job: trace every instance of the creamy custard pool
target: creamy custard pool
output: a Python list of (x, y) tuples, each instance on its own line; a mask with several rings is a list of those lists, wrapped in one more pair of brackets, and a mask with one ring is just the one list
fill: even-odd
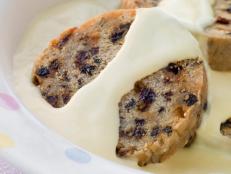
[[(192, 56), (200, 56), (200, 51), (197, 43), (190, 33), (184, 29), (173, 19), (165, 18), (164, 12), (145, 12), (139, 11), (136, 20), (128, 34), (125, 44), (117, 56), (93, 83), (91, 83), (77, 93), (66, 107), (62, 109), (54, 109), (43, 100), (38, 90), (31, 82), (31, 74), (33, 63), (40, 52), (46, 47), (48, 42), (68, 27), (79, 25), (89, 18), (95, 15), (118, 7), (119, 1), (96, 0), (89, 1), (83, 0), (78, 0), (62, 4), (47, 10), (36, 18), (28, 30), (14, 58), (14, 80), (16, 92), (28, 109), (40, 120), (46, 125), (74, 143), (79, 145), (94, 153), (114, 161), (137, 168), (135, 162), (125, 160), (121, 160), (116, 157), (114, 151), (118, 136), (118, 116), (116, 112), (117, 103), (121, 95), (133, 87), (133, 82), (157, 70), (166, 64), (169, 60), (174, 61), (176, 57), (185, 58)], [(230, 173), (229, 161), (231, 160), (231, 139), (221, 136), (219, 132), (219, 123), (231, 114), (231, 107), (229, 107), (229, 100), (231, 97), (231, 90), (229, 90), (231, 83), (231, 73), (220, 73), (212, 71), (208, 68), (210, 95), (210, 100), (208, 113), (206, 113), (203, 123), (198, 133), (198, 137), (196, 143), (189, 149), (184, 149), (179, 151), (172, 157), (162, 164), (150, 165), (142, 170), (159, 173), (197, 173)], [(124, 78), (118, 87), (112, 90), (113, 81), (110, 81), (110, 75), (120, 66), (123, 73), (122, 63), (128, 63), (132, 60), (123, 60), (127, 55), (138, 58), (127, 77), (130, 81), (128, 84)], [(107, 86), (109, 90), (105, 91), (106, 96), (91, 95), (96, 93), (103, 86)], [(84, 105), (85, 97), (93, 98), (90, 103), (88, 99), (88, 105)], [(109, 113), (106, 109), (96, 110), (105, 106), (113, 109)], [(165, 61), (153, 60), (152, 56), (156, 57), (165, 59)], [(151, 34), (154, 30), (158, 31), (159, 35), (154, 37)], [(146, 56), (141, 58), (149, 61), (145, 63), (139, 59), (146, 52)], [(169, 21), (165, 30), (163, 20)], [(166, 44), (163, 43), (169, 40), (173, 43), (175, 38), (174, 44)], [(104, 103), (106, 100), (110, 101), (108, 106)], [(195, 30), (191, 26), (186, 25), (191, 30)], [(193, 0), (189, 3), (196, 3), (197, 0)], [(119, 80), (119, 74), (114, 80)], [(85, 117), (78, 116), (83, 113)], [(198, 21), (193, 16), (191, 19)], [(154, 50), (150, 45), (158, 49)], [(141, 67), (135, 66), (141, 63)], [(86, 109), (94, 112), (86, 112)], [(144, 20), (143, 17), (151, 18)], [(159, 18), (154, 21), (155, 16)], [(191, 9), (186, 9), (187, 13)], [(138, 38), (140, 43), (136, 42)], [(189, 15), (186, 19), (190, 19)]]

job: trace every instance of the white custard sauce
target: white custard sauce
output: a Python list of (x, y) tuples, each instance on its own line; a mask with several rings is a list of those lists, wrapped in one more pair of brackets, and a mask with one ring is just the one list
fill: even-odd
[[(16, 92), (27, 108), (42, 122), (46, 125), (74, 143), (96, 154), (111, 160), (133, 167), (138, 168), (135, 162), (131, 161), (118, 159), (115, 155), (115, 148), (118, 137), (119, 118), (118, 113), (118, 102), (123, 95), (133, 88), (134, 83), (143, 77), (152, 73), (165, 66), (170, 62), (177, 60), (195, 57), (199, 57), (203, 58), (198, 42), (188, 30), (198, 32), (213, 20), (212, 15), (211, 6), (208, 0), (166, 0), (161, 3), (160, 8), (146, 9), (141, 9), (137, 11), (136, 17), (127, 35), (123, 46), (117, 55), (100, 74), (97, 78), (87, 85), (80, 89), (68, 104), (63, 109), (54, 109), (42, 98), (37, 88), (31, 82), (31, 75), (33, 63), (37, 57), (47, 45), (48, 42), (68, 27), (79, 25), (89, 18), (95, 15), (118, 7), (120, 1), (110, 0), (76, 0), (49, 9), (38, 17), (32, 24), (28, 30), (14, 58), (14, 84)], [(168, 160), (161, 164), (150, 165), (147, 167), (140, 169), (161, 174), (179, 174), (230, 173), (229, 161), (231, 161), (231, 139), (222, 136), (219, 132), (219, 125), (226, 118), (231, 115), (231, 107), (229, 107), (229, 99), (231, 99), (231, 73), (222, 73), (211, 71), (208, 67), (209, 85), (209, 107), (208, 112), (204, 115), (204, 119), (201, 127), (198, 132), (198, 137), (196, 142), (191, 148), (180, 150)]]
[(166, 12), (174, 17), (178, 20), (190, 30), (195, 32), (195, 31), (199, 32), (203, 30), (203, 28), (212, 23), (213, 21), (213, 11), (211, 7), (211, 2), (208, 0), (164, 0), (160, 2), (159, 6)]

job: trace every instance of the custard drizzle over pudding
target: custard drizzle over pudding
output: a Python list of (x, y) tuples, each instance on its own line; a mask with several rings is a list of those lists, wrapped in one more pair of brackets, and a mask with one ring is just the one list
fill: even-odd
[[(121, 97), (117, 94), (115, 88), (120, 88), (110, 84), (114, 79), (105, 72), (109, 71), (110, 67), (101, 74), (96, 81), (101, 81), (103, 78), (107, 79), (107, 88), (102, 87), (99, 82), (96, 85), (101, 88), (99, 92), (93, 93), (93, 88), (86, 86), (86, 88), (74, 97), (67, 107), (57, 110), (48, 105), (41, 97), (38, 91), (31, 83), (29, 75), (31, 72), (34, 59), (42, 50), (49, 40), (62, 31), (67, 27), (75, 25), (77, 17), (86, 15), (84, 19), (94, 14), (86, 14), (89, 9), (95, 9), (95, 13), (106, 10), (101, 5), (95, 4), (89, 1), (78, 1), (55, 8), (36, 20), (29, 30), (14, 59), (14, 78), (16, 91), (25, 105), (46, 125), (73, 142), (81, 146), (90, 151), (108, 159), (137, 168), (136, 164), (130, 161), (126, 161), (116, 158), (114, 151), (117, 142), (118, 122), (118, 113), (115, 115), (109, 113), (118, 111), (117, 104)], [(210, 91), (210, 100), (207, 114), (198, 133), (198, 138), (194, 145), (189, 149), (183, 149), (179, 151), (173, 156), (162, 164), (158, 165), (150, 165), (142, 170), (160, 173), (182, 173), (186, 172), (197, 173), (221, 172), (226, 173), (230, 172), (229, 162), (231, 158), (227, 150), (230, 150), (231, 140), (221, 136), (219, 129), (219, 125), (231, 113), (231, 109), (228, 105), (231, 97), (231, 92), (229, 88), (231, 85), (230, 81), (231, 77), (230, 73), (218, 73), (208, 69), (209, 81)], [(126, 89), (119, 89), (122, 96), (132, 88), (134, 82), (166, 65), (177, 58), (181, 57), (182, 59), (189, 56), (198, 57), (202, 57), (197, 43), (190, 33), (184, 29), (172, 19), (169, 25), (172, 25), (179, 29), (175, 30), (176, 35), (170, 34), (174, 32), (171, 28), (163, 27), (163, 22), (159, 20), (153, 21), (154, 14), (150, 11), (139, 15), (148, 15), (152, 16), (151, 18), (145, 20), (137, 15), (137, 25), (133, 25), (126, 39), (127, 44), (123, 47), (115, 60), (117, 60), (121, 54), (128, 54), (138, 59), (154, 58), (150, 55), (155, 53), (157, 60), (161, 60), (161, 55), (166, 58), (164, 63), (156, 66), (156, 61), (153, 60), (153, 66), (149, 65), (145, 72), (141, 71), (137, 74), (131, 74), (134, 78), (129, 78), (126, 83)], [(93, 105), (101, 103), (102, 97), (114, 103), (105, 102), (104, 108), (111, 107), (116, 107), (117, 111), (111, 111), (105, 115), (101, 114), (102, 110)], [(145, 26), (150, 26), (150, 23), (163, 33), (163, 36), (158, 36), (159, 41), (152, 37), (153, 34), (148, 27), (140, 26), (143, 21)], [(79, 96), (89, 96), (88, 89), (93, 95), (89, 98), (80, 100), (87, 100), (85, 104), (78, 101)], [(103, 96), (112, 90), (116, 98), (111, 101), (111, 97)], [(91, 111), (88, 116), (78, 115), (87, 112), (86, 109)], [(118, 74), (121, 71), (117, 69), (115, 73), (119, 77), (128, 78)], [(170, 19), (170, 18), (160, 12), (160, 17)], [(152, 43), (158, 43), (155, 51), (153, 48)], [(129, 50), (130, 46), (136, 46), (140, 48)], [(127, 64), (123, 64), (122, 69), (128, 69)], [(66, 18), (70, 19), (69, 24), (65, 24)], [(174, 44), (169, 44), (169, 39), (174, 40)], [(158, 21), (162, 24), (157, 26), (154, 25)], [(132, 37), (136, 32), (141, 34)], [(89, 106), (93, 107), (94, 111), (89, 109)], [(137, 69), (130, 69), (138, 73)], [(116, 65), (119, 61), (112, 63)], [(177, 45), (181, 46), (176, 50)], [(166, 41), (167, 45), (161, 41)], [(157, 50), (162, 46), (162, 50)], [(82, 109), (77, 111), (77, 107)], [(85, 19), (79, 20), (83, 22)], [(130, 66), (134, 66), (133, 62)], [(130, 61), (125, 59), (124, 61)]]

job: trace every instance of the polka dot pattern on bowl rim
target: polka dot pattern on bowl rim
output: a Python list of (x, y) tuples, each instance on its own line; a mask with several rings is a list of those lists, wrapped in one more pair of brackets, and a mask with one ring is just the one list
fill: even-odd
[(22, 172), (18, 169), (14, 167), (10, 164), (5, 161), (0, 159), (0, 174), (22, 174)]
[(8, 148), (16, 146), (15, 145), (14, 141), (7, 135), (0, 132), (0, 149), (4, 148)]
[(0, 107), (2, 107), (9, 110), (13, 110), (14, 111), (19, 110), (19, 105), (13, 97), (5, 93), (1, 93), (0, 91)]
[(79, 149), (74, 147), (75, 148), (70, 148), (66, 149), (65, 154), (67, 157), (69, 159), (78, 163), (80, 163), (85, 164), (90, 162), (91, 160), (91, 156), (87, 153)]

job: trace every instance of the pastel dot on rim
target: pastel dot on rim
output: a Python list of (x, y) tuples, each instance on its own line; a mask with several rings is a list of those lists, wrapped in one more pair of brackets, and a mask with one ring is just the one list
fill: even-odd
[(73, 161), (80, 163), (88, 163), (92, 160), (91, 159), (90, 155), (83, 151), (79, 149), (75, 148), (70, 148), (66, 150), (65, 153), (67, 157), (68, 158)]
[(4, 93), (0, 93), (0, 107), (3, 107), (10, 110), (19, 110), (19, 106), (18, 104), (13, 97), (9, 95)]
[(9, 148), (15, 146), (15, 144), (13, 140), (8, 136), (2, 133), (0, 133), (0, 149), (5, 148)]
[(7, 162), (0, 159), (0, 173), (3, 174), (22, 174), (22, 172), (18, 169), (13, 166)]

